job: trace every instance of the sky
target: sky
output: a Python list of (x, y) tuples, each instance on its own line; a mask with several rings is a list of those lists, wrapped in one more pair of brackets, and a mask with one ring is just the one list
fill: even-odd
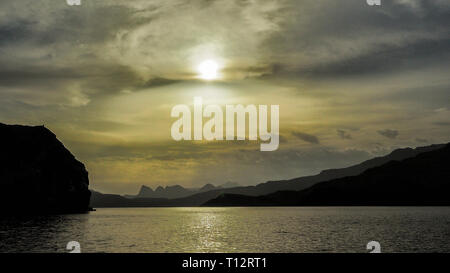
[[(0, 2), (0, 122), (9, 124), (44, 125), (55, 133), (64, 144), (88, 168), (91, 189), (110, 193), (133, 194), (144, 184), (153, 188), (177, 184), (187, 187), (200, 187), (208, 182), (217, 185), (231, 181), (245, 185), (315, 174), (324, 169), (344, 167), (377, 156), (385, 155), (397, 147), (413, 147), (450, 142), (450, 0), (382, 0), (382, 6), (368, 6), (365, 0), (277, 0), (204, 0), (192, 1), (172, 0), (150, 1), (82, 0), (82, 6), (68, 6), (64, 0), (18, 0)], [(174, 119), (170, 115), (172, 107), (179, 104), (192, 105), (195, 96), (202, 96), (204, 104), (280, 105), (280, 143), (278, 151), (261, 152), (259, 143), (248, 141), (174, 141), (170, 134)], [(213, 80), (199, 78), (198, 66), (207, 59), (217, 63), (219, 77)]]

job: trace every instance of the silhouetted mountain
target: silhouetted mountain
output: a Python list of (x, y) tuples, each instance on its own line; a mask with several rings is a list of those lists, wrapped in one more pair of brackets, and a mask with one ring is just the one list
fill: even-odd
[(419, 147), (414, 149), (410, 148), (397, 149), (385, 156), (377, 157), (349, 167), (338, 169), (333, 169), (325, 170), (316, 175), (300, 177), (289, 180), (271, 181), (253, 186), (218, 189), (208, 192), (193, 195), (189, 200), (197, 199), (196, 205), (197, 204), (204, 199), (206, 203), (208, 197), (212, 196), (216, 197), (224, 193), (237, 194), (252, 196), (259, 196), (269, 194), (277, 191), (292, 190), (298, 191), (308, 188), (315, 184), (333, 179), (358, 175), (370, 168), (379, 166), (393, 160), (400, 160), (412, 157), (424, 152), (430, 151), (444, 147), (444, 144), (437, 144), (424, 147)]
[(316, 175), (302, 177), (289, 180), (275, 181), (271, 181), (253, 186), (229, 188), (222, 188), (202, 193), (198, 193), (178, 200), (172, 200), (174, 203), (181, 204), (185, 206), (195, 206), (200, 205), (209, 200), (225, 193), (246, 195), (251, 196), (259, 196), (286, 190), (303, 190), (315, 184), (329, 180), (349, 176), (354, 176), (360, 174), (366, 170), (373, 167), (379, 166), (393, 160), (400, 160), (413, 157), (421, 153), (438, 149), (444, 147), (446, 144), (439, 144), (423, 147), (419, 147), (414, 149), (410, 148), (397, 149), (385, 156), (374, 158), (353, 166), (339, 169), (333, 169), (325, 170)]
[(337, 169), (331, 169), (325, 170), (316, 175), (308, 176), (281, 181), (271, 181), (254, 186), (256, 191), (244, 193), (241, 194), (254, 196), (268, 194), (276, 191), (285, 190), (303, 190), (317, 183), (339, 178), (358, 175), (368, 169), (385, 164), (386, 163), (393, 160), (401, 160), (413, 157), (421, 153), (435, 150), (444, 147), (446, 144), (439, 144), (422, 147), (419, 147), (414, 149), (408, 148), (397, 149), (385, 156), (377, 157), (349, 167)]
[(195, 191), (190, 189), (186, 189), (179, 185), (171, 186), (164, 187), (158, 186), (154, 192), (150, 187), (143, 185), (140, 190), (139, 193), (135, 196), (126, 196), (129, 198), (166, 198), (170, 199), (179, 198), (191, 195), (195, 193)]
[(201, 188), (200, 189), (201, 193), (202, 192), (213, 190), (217, 188), (213, 185), (211, 184), (207, 184), (205, 185)]
[(381, 166), (368, 169), (359, 175), (336, 179), (320, 183), (301, 191), (281, 191), (259, 197), (230, 194), (224, 194), (205, 203), (209, 206), (281, 206), (316, 205), (324, 206), (333, 205), (418, 205), (450, 205), (450, 143), (442, 148), (432, 151), (422, 153), (412, 158), (405, 159), (401, 161), (391, 161)]
[(91, 202), (91, 206), (95, 208), (108, 207), (165, 207), (188, 206), (199, 206), (211, 199), (217, 196), (213, 191), (195, 194), (187, 197), (181, 198), (172, 199), (162, 198), (127, 198), (123, 196), (115, 194), (104, 194), (96, 191), (92, 191)]
[(137, 196), (144, 197), (151, 197), (155, 194), (153, 190), (151, 188), (144, 185), (142, 185), (140, 190)]
[(2, 198), (0, 198), (0, 214), (29, 213), (58, 213), (81, 212), (87, 211), (89, 207), (90, 192), (88, 188), (89, 181), (87, 172), (84, 165), (76, 159), (62, 144), (51, 131), (42, 126), (34, 126), (6, 125), (0, 123), (0, 184), (2, 191)]
[(128, 195), (124, 197), (131, 198), (164, 198), (171, 199), (182, 198), (198, 193), (218, 189), (220, 188), (215, 186), (211, 184), (207, 184), (199, 189), (198, 188), (194, 189), (188, 189), (178, 185), (164, 187), (158, 186), (154, 192), (151, 188), (144, 185), (141, 188), (139, 192), (136, 196), (132, 196)]
[[(190, 192), (190, 190), (184, 188), (184, 187), (177, 185), (173, 185), (175, 186), (168, 186), (165, 188), (165, 192), (166, 198), (178, 198), (186, 196), (193, 193)], [(164, 195), (160, 197), (165, 197)]]
[(145, 207), (164, 206), (168, 206), (169, 199), (159, 198), (134, 198), (130, 199), (119, 195), (113, 194), (103, 194), (96, 191), (92, 191), (91, 201), (90, 206), (99, 208), (102, 207)]
[[(230, 194), (235, 194), (251, 196), (260, 196), (265, 195), (279, 191), (296, 191), (306, 189), (318, 183), (338, 178), (358, 175), (368, 169), (382, 165), (393, 160), (401, 160), (413, 157), (422, 153), (435, 150), (444, 147), (446, 144), (439, 144), (430, 146), (414, 148), (416, 149), (408, 148), (398, 149), (385, 156), (377, 157), (349, 167), (338, 169), (333, 169), (325, 170), (316, 175), (302, 177), (289, 180), (275, 181), (271, 181), (253, 186), (226, 188), (218, 188), (204, 192), (199, 192), (198, 190), (194, 190), (185, 196), (178, 198), (174, 198), (167, 202), (164, 201), (161, 205), (168, 206), (198, 206), (225, 193)], [(167, 197), (160, 195), (152, 197), (155, 198)], [(162, 192), (164, 188), (160, 187)], [(141, 198), (144, 196), (136, 196)], [(158, 202), (151, 202), (154, 204)]]
[(214, 191), (201, 192), (185, 197), (172, 199), (164, 198), (140, 198), (136, 197), (130, 198), (130, 196), (123, 196), (115, 194), (104, 194), (96, 191), (92, 191), (91, 202), (90, 201), (91, 206), (95, 208), (108, 207), (165, 207), (188, 206), (199, 206), (209, 200), (219, 196), (215, 189)]

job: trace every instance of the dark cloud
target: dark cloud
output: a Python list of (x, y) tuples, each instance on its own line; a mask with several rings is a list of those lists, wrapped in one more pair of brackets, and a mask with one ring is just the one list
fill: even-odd
[(399, 134), (397, 130), (385, 129), (386, 130), (381, 130), (377, 131), (379, 134), (390, 139), (395, 139), (398, 135)]
[[(125, 5), (111, 5), (96, 4), (92, 5), (85, 3), (75, 9), (66, 7), (64, 1), (60, 1), (58, 4), (51, 2), (52, 7), (45, 7), (48, 2), (41, 6), (40, 15), (46, 15), (47, 11), (52, 15), (45, 18), (34, 16), (29, 19), (23, 19), (21, 14), (14, 14), (18, 17), (12, 17), (5, 21), (0, 26), (0, 45), (5, 44), (13, 45), (25, 42), (37, 46), (44, 46), (56, 44), (68, 46), (77, 46), (85, 44), (93, 45), (105, 42), (114, 39), (117, 33), (122, 30), (132, 29), (146, 23), (150, 22), (153, 18), (145, 17), (138, 17), (134, 16), (137, 10)], [(44, 28), (40, 23), (46, 24)]]
[(352, 138), (351, 134), (350, 134), (344, 130), (338, 129), (337, 132), (338, 136), (343, 139), (352, 139)]
[(345, 1), (335, 2), (323, 0), (303, 1), (300, 5), (292, 3), (288, 4), (288, 9), (284, 10), (290, 19), (283, 25), (283, 30), (273, 35), (266, 43), (268, 54), (273, 53), (272, 63), (274, 59), (280, 67), (272, 72), (279, 75), (310, 77), (337, 77), (397, 72), (439, 65), (448, 67), (448, 61), (450, 57), (450, 42), (448, 30), (450, 26), (450, 6), (442, 1), (389, 1), (383, 4), (383, 8), (377, 10), (369, 6), (363, 1)]
[(450, 126), (450, 122), (434, 122), (433, 124), (440, 126)]
[(156, 78), (151, 79), (144, 83), (145, 84), (141, 87), (143, 88), (147, 88), (158, 87), (173, 84), (181, 82), (181, 80), (168, 79), (159, 77), (154, 77)]
[[(75, 64), (72, 66), (61, 67), (33, 66), (26, 66), (14, 69), (4, 67), (0, 69), (0, 87), (11, 88), (23, 88), (28, 89), (30, 93), (41, 92), (42, 96), (45, 96), (46, 90), (57, 90), (63, 96), (65, 93), (70, 96), (69, 89), (74, 85), (78, 86), (80, 91), (90, 97), (109, 95), (113, 95), (123, 90), (133, 91), (164, 86), (181, 82), (180, 80), (175, 80), (158, 77), (146, 80), (132, 68), (128, 66), (109, 63), (98, 63)], [(17, 98), (17, 94), (10, 94)]]
[[(445, 109), (450, 106), (450, 97), (448, 93), (450, 89), (450, 82), (443, 81), (441, 82), (426, 81), (417, 85), (408, 86), (406, 83), (406, 87), (386, 87), (386, 93), (381, 96), (374, 94), (366, 98), (366, 103), (368, 104), (373, 103), (374, 99), (385, 102), (387, 105), (393, 101), (398, 102), (407, 103), (410, 105), (416, 105), (415, 108), (420, 108), (426, 106), (431, 108), (440, 109)], [(427, 77), (429, 75), (425, 73), (423, 77)], [(445, 72), (445, 69), (441, 70)]]
[(426, 66), (440, 64), (448, 66), (448, 63), (441, 60), (446, 59), (450, 59), (450, 39), (436, 40), (435, 39), (417, 41), (402, 46), (382, 44), (378, 46), (370, 52), (363, 54), (352, 56), (334, 61), (321, 63), (307, 67), (300, 68), (295, 73), (303, 76), (326, 77), (336, 77), (386, 73), (389, 73), (393, 71), (417, 69)]
[(32, 31), (32, 27), (34, 22), (22, 19), (19, 20), (2, 24), (0, 26), (0, 46), (5, 46), (10, 44), (19, 43), (26, 41), (29, 37), (33, 35)]
[(315, 144), (319, 144), (319, 140), (318, 137), (310, 134), (299, 132), (292, 132), (292, 135), (297, 138), (309, 143)]

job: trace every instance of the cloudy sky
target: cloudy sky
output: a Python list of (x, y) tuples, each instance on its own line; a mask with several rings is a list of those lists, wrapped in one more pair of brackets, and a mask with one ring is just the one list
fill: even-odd
[[(84, 163), (90, 173), (91, 188), (105, 192), (136, 193), (141, 183), (152, 187), (178, 184), (188, 187), (196, 187), (208, 183), (219, 184), (231, 181), (245, 185), (312, 174), (326, 168), (342, 167), (376, 156), (385, 154), (398, 147), (413, 147), (450, 141), (450, 0), (382, 0), (382, 7), (369, 7), (364, 0), (266, 0), (202, 0), (194, 1), (168, 0), (150, 1), (82, 0), (82, 6), (68, 6), (64, 0), (18, 0), (0, 1), (0, 122), (10, 124), (45, 125)], [(230, 141), (218, 142), (175, 142), (169, 134), (174, 119), (170, 117), (171, 108), (178, 104), (193, 104), (193, 96), (202, 96), (205, 104), (280, 104), (280, 148), (273, 152), (260, 152), (258, 143)], [(199, 78), (198, 67), (204, 60), (214, 60), (219, 67), (219, 78), (208, 82)]]

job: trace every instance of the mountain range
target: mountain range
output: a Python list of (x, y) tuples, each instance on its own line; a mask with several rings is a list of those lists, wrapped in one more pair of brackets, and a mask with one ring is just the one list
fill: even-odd
[(137, 195), (125, 195), (125, 197), (130, 198), (166, 198), (170, 199), (181, 198), (189, 196), (198, 193), (219, 189), (224, 189), (234, 187), (239, 187), (239, 184), (232, 182), (228, 182), (218, 186), (215, 186), (211, 184), (207, 184), (200, 188), (185, 188), (179, 185), (169, 186), (163, 187), (159, 186), (154, 190), (148, 186), (142, 185)]
[(380, 166), (368, 169), (359, 175), (335, 179), (317, 184), (307, 189), (300, 191), (280, 191), (262, 196), (249, 196), (233, 194), (224, 194), (207, 202), (205, 206), (354, 206), (381, 205), (385, 206), (406, 205), (424, 206), (431, 205), (450, 206), (450, 144), (439, 149), (422, 153), (414, 157), (405, 159), (401, 161), (391, 161)]
[[(104, 195), (95, 191), (91, 200), (91, 205), (95, 207), (112, 206), (137, 206), (141, 207), (150, 206), (199, 206), (204, 204), (211, 205), (234, 205), (234, 201), (229, 202), (223, 197), (232, 198), (239, 198), (253, 202), (260, 203), (251, 198), (245, 199), (244, 196), (259, 197), (276, 193), (282, 191), (298, 192), (310, 188), (315, 185), (322, 182), (361, 175), (368, 170), (393, 162), (401, 161), (409, 158), (413, 158), (421, 154), (445, 148), (446, 144), (438, 144), (429, 146), (414, 148), (416, 149), (408, 148), (398, 149), (385, 156), (377, 157), (349, 167), (337, 169), (333, 169), (325, 170), (316, 175), (306, 176), (288, 180), (276, 181), (271, 181), (259, 184), (255, 186), (224, 188), (200, 191), (191, 195), (184, 196), (177, 198), (146, 198), (139, 194), (133, 198), (127, 198), (117, 195)], [(220, 196), (220, 200), (215, 199)], [(178, 191), (182, 192), (177, 186)]]

